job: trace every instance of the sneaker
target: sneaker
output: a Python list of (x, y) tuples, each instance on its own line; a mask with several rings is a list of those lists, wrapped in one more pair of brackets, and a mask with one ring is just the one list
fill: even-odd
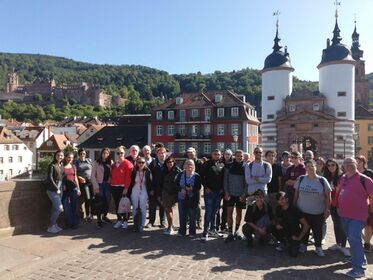
[(118, 221), (114, 224), (113, 228), (118, 229), (121, 227), (122, 227), (122, 221)]
[(174, 230), (172, 226), (170, 229), (169, 235), (171, 236), (176, 234), (175, 230)]
[(214, 229), (212, 230), (210, 230), (208, 231), (208, 235), (212, 237), (216, 237), (218, 238), (223, 236), (222, 234), (218, 232)]
[(231, 232), (227, 237), (224, 242), (227, 243), (234, 241), (234, 236)]
[(102, 222), (98, 221), (96, 227), (98, 229), (104, 228), (103, 227)]
[(325, 255), (321, 247), (316, 247), (315, 251), (316, 255), (320, 257), (324, 257)]
[(154, 227), (154, 224), (148, 223), (145, 225), (145, 228), (150, 228)]
[[(350, 257), (346, 257), (345, 260), (347, 263), (352, 263), (352, 258)], [(362, 265), (365, 266), (367, 266), (367, 259), (365, 258)]]
[(271, 237), (267, 243), (269, 246), (273, 246), (277, 244), (276, 243), (274, 239), (272, 238)]
[(123, 229), (127, 229), (128, 227), (128, 223), (129, 222), (125, 221), (122, 223), (122, 227)]
[(55, 227), (60, 231), (64, 230), (56, 224)]
[(339, 244), (335, 244), (333, 245), (329, 247), (328, 246), (328, 250), (334, 251), (339, 250), (341, 250), (341, 246)]
[(200, 238), (201, 241), (208, 241), (208, 234), (207, 233), (203, 233)]
[(159, 228), (165, 228), (167, 227), (163, 224), (165, 223), (161, 223), (159, 226)]
[(282, 243), (278, 243), (277, 245), (276, 243), (275, 250), (276, 250), (280, 252), (284, 251), (285, 249), (285, 245)]
[(86, 217), (85, 220), (86, 222), (91, 223), (93, 219), (92, 220), (92, 215), (91, 217), (90, 215)]
[(55, 225), (51, 225), (53, 226), (48, 227), (47, 232), (50, 233), (54, 233), (54, 234), (59, 232), (62, 230), (59, 230)]
[(196, 238), (195, 237), (195, 235), (193, 234), (189, 234), (189, 238), (192, 239)]
[(367, 252), (371, 252), (371, 247), (370, 243), (364, 243), (364, 251)]
[(161, 234), (166, 235), (170, 235), (171, 229), (172, 228), (169, 228), (167, 229)]
[(139, 231), (139, 232), (143, 232), (144, 231), (144, 227), (142, 226), (140, 226)]
[(305, 253), (307, 250), (307, 246), (305, 244), (301, 243), (299, 246), (299, 251), (298, 249), (299, 253)]
[(365, 275), (364, 271), (360, 272), (357, 271), (353, 269), (349, 271), (345, 274), (349, 277), (354, 278), (360, 278), (365, 277)]
[(234, 239), (237, 240), (242, 240), (242, 236), (239, 232), (235, 232), (234, 235)]
[(348, 249), (344, 247), (340, 247), (339, 251), (342, 252), (345, 257), (351, 257), (351, 253), (350, 253), (349, 249)]
[(183, 234), (179, 232), (176, 234), (176, 236), (181, 237), (185, 237), (185, 234)]
[(111, 224), (112, 222), (107, 216), (103, 216), (102, 219), (102, 221), (106, 223)]

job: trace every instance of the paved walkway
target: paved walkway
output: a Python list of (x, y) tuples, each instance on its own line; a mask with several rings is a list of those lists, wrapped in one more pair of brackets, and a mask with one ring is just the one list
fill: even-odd
[[(4, 238), (0, 239), (0, 279), (179, 279), (313, 279), (349, 279), (342, 274), (349, 269), (349, 265), (343, 262), (343, 256), (337, 252), (326, 251), (326, 257), (322, 258), (318, 257), (314, 254), (312, 245), (308, 247), (309, 251), (305, 254), (295, 259), (289, 257), (284, 253), (276, 252), (272, 246), (247, 248), (244, 241), (235, 241), (226, 245), (221, 238), (204, 243), (196, 239), (192, 240), (188, 237), (166, 236), (162, 235), (160, 229), (156, 228), (137, 234), (129, 230), (114, 230), (109, 224), (100, 230), (96, 229), (93, 224), (83, 224), (78, 230), (63, 230), (59, 236), (51, 235), (41, 232)], [(329, 219), (328, 234), (326, 248), (333, 242), (332, 227)], [(373, 265), (368, 265), (367, 277), (373, 280)], [(368, 263), (373, 263), (373, 253), (368, 255)]]

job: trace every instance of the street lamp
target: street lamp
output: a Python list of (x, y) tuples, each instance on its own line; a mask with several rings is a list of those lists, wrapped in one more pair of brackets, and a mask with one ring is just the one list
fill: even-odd
[(236, 133), (233, 135), (234, 147), (235, 152), (236, 151), (238, 147), (237, 148), (238, 135)]
[(355, 147), (354, 152), (356, 157), (358, 154), (358, 149), (359, 151), (358, 146), (359, 135), (358, 133), (354, 133), (353, 136), (354, 143)]

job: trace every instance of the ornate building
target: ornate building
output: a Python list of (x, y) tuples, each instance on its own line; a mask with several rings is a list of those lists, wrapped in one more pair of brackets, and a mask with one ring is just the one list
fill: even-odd
[[(338, 24), (338, 15), (336, 11), (336, 18), (332, 41), (328, 39), (326, 47), (323, 51), (321, 62), (317, 67), (319, 71), (319, 90), (315, 92), (305, 91), (292, 91), (292, 73), (294, 69), (291, 65), (290, 56), (286, 48), (282, 51), (277, 22), (276, 35), (274, 41), (273, 52), (266, 58), (262, 72), (262, 141), (264, 150), (276, 150), (280, 152), (287, 150), (297, 150), (301, 152), (312, 150), (318, 155), (326, 157), (335, 157), (341, 159), (347, 156), (354, 156), (354, 150), (355, 94), (355, 61), (349, 48), (341, 42), (340, 30)], [(358, 43), (358, 36), (353, 45), (354, 51)], [(356, 57), (361, 58), (361, 50)]]

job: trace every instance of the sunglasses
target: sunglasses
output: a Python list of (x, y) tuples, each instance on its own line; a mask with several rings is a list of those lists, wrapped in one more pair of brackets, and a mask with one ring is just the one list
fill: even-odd
[(123, 152), (117, 152), (117, 155), (123, 155), (125, 153)]
[(145, 162), (141, 162), (143, 161), (139, 162), (136, 163), (140, 164), (145, 164)]
[(171, 161), (167, 162), (167, 164), (171, 164), (176, 163), (174, 161)]

